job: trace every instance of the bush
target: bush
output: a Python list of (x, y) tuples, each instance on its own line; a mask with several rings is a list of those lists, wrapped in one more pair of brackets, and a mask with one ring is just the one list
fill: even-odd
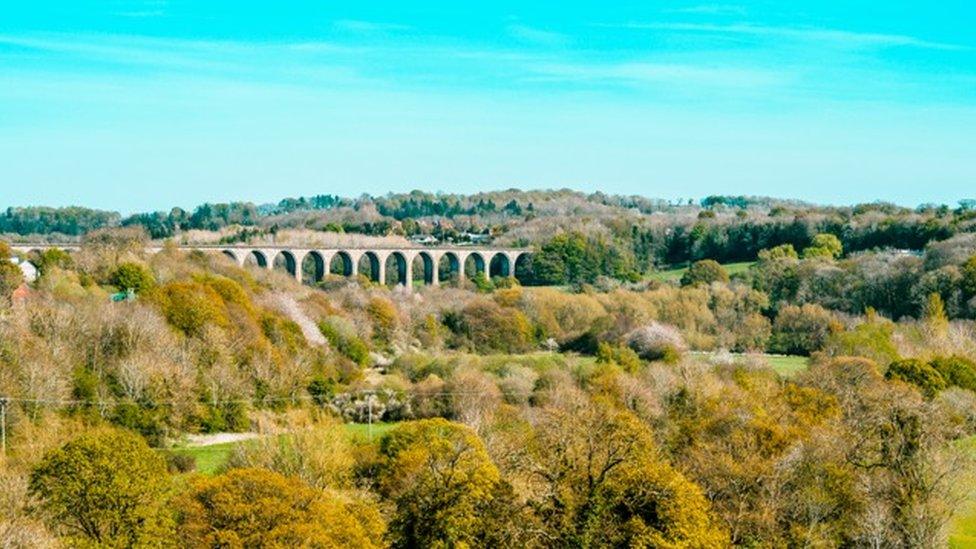
[(705, 259), (694, 263), (686, 270), (681, 279), (681, 285), (684, 286), (708, 285), (714, 282), (721, 282), (726, 283), (730, 280), (728, 273), (722, 265), (715, 261), (710, 259)]
[(687, 348), (679, 331), (672, 326), (654, 322), (632, 331), (626, 337), (627, 345), (641, 358), (647, 360), (663, 360), (667, 362), (676, 362)]
[(320, 331), (326, 338), (336, 351), (345, 356), (360, 366), (364, 366), (368, 365), (370, 360), (369, 353), (369, 348), (364, 341), (353, 333), (351, 329), (343, 329), (344, 327), (338, 324), (334, 318), (330, 318), (319, 323), (318, 326)]
[(182, 474), (195, 471), (197, 468), (196, 458), (192, 455), (188, 453), (180, 452), (167, 451), (163, 453), (166, 460), (168, 470), (172, 473), (177, 473)]
[(952, 356), (948, 357), (937, 357), (931, 360), (930, 364), (941, 375), (948, 385), (955, 386), (972, 391), (976, 392), (976, 363), (966, 358), (958, 356)]
[(905, 359), (896, 361), (890, 364), (886, 373), (886, 378), (905, 382), (916, 386), (926, 397), (931, 398), (947, 386), (945, 380), (939, 372), (929, 364), (917, 359)]
[(171, 521), (165, 508), (170, 483), (165, 460), (136, 435), (116, 429), (100, 429), (79, 436), (58, 449), (48, 452), (31, 474), (30, 492), (41, 499), (41, 506), (51, 519), (52, 526), (63, 531), (77, 544), (90, 544), (100, 546), (156, 546), (171, 538)]

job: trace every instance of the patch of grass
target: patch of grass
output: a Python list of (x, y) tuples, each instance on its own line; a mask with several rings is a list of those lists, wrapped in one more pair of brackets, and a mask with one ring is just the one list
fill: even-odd
[[(663, 282), (678, 282), (689, 267), (683, 267), (660, 271), (656, 271), (648, 275), (647, 279)], [(730, 276), (745, 273), (756, 262), (750, 261), (748, 262), (741, 262), (722, 264)]]
[(809, 360), (808, 357), (792, 355), (763, 355), (769, 364), (771, 368), (784, 377), (791, 377), (802, 371), (807, 369)]
[[(235, 447), (239, 444), (245, 444), (249, 441), (230, 442), (201, 446), (181, 446), (170, 449), (175, 454), (192, 456), (195, 460), (197, 472), (207, 475), (214, 475), (228, 462)], [(369, 441), (370, 435), (370, 428), (368, 424), (347, 423), (343, 425), (350, 437), (358, 441)], [(386, 433), (395, 427), (396, 423), (375, 422), (372, 426), (372, 440), (376, 441)]]
[[(368, 424), (356, 423), (348, 423), (343, 425), (347, 432), (355, 439), (364, 441), (368, 441), (370, 436), (370, 427)], [(396, 423), (391, 423), (377, 422), (372, 424), (372, 439), (375, 441), (391, 430), (396, 427)]]
[[(949, 533), (949, 547), (953, 549), (976, 548), (976, 485), (976, 479), (972, 473), (965, 478), (967, 499), (959, 505), (951, 519)], [(976, 435), (964, 438), (958, 442), (959, 446), (976, 459)]]
[[(789, 378), (808, 368), (809, 362), (809, 358), (805, 356), (791, 355), (761, 354), (754, 354), (750, 355), (739, 353), (730, 353), (733, 361), (737, 363), (745, 362), (747, 359), (757, 357), (765, 360), (768, 365), (781, 376)], [(692, 354), (703, 356), (709, 359), (717, 357), (716, 353), (693, 351)]]
[(195, 459), (196, 465), (196, 470), (202, 474), (211, 475), (215, 474), (229, 459), (234, 447), (239, 442), (227, 442), (205, 446), (196, 446), (180, 447), (172, 449), (173, 454), (190, 455)]

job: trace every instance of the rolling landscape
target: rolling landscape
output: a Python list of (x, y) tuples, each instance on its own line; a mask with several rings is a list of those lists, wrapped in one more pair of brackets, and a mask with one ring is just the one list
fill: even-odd
[(481, 549), (976, 549), (976, 10), (966, 2), (694, 0), (532, 2), (125, 0), (30, 0), (0, 7), (0, 549)]

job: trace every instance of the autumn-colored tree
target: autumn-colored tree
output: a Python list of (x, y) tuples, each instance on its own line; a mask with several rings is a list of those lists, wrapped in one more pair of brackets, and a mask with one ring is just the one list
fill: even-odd
[(604, 400), (588, 402), (585, 397), (569, 395), (545, 410), (530, 444), (530, 466), (542, 484), (539, 497), (533, 504), (547, 529), (547, 534), (557, 546), (722, 547), (727, 544), (727, 537), (712, 519), (707, 501), (699, 488), (661, 459), (646, 428), (629, 412), (618, 410)]
[(312, 488), (298, 480), (263, 469), (234, 469), (215, 478), (200, 478), (193, 482), (187, 494), (177, 501), (179, 534), (183, 546), (244, 548), (248, 547), (369, 548), (382, 546), (383, 522), (373, 503), (336, 493), (326, 493)]
[(30, 482), (30, 492), (41, 500), (41, 507), (50, 518), (52, 526), (75, 543), (109, 547), (136, 546), (166, 546), (172, 542), (172, 519), (166, 507), (170, 486), (165, 460), (146, 445), (142, 438), (128, 432), (105, 428), (82, 434), (61, 447), (46, 454), (33, 471)]
[(158, 304), (163, 314), (172, 326), (189, 336), (199, 335), (208, 326), (223, 326), (228, 323), (223, 302), (219, 294), (210, 287), (197, 282), (170, 282), (155, 289), (152, 294), (152, 300)]
[(431, 547), (438, 548), (472, 546), (481, 546), (498, 534), (498, 522), (508, 514), (512, 519), (514, 514), (498, 506), (505, 490), (497, 469), (489, 457), (481, 440), (470, 428), (441, 419), (427, 419), (402, 424), (382, 438), (379, 451), (383, 460), (379, 475), (379, 489), (381, 494), (395, 502), (396, 511), (390, 525), (389, 539), (394, 547)]

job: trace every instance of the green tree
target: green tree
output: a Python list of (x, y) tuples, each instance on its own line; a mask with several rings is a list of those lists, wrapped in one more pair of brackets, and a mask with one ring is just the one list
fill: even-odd
[(396, 503), (396, 511), (390, 525), (390, 539), (394, 547), (452, 547), (481, 546), (492, 533), (486, 531), (484, 517), (496, 498), (500, 484), (499, 472), (491, 460), (480, 438), (468, 427), (441, 419), (429, 419), (402, 424), (381, 439), (380, 452), (383, 460), (379, 475), (379, 489), (382, 494)]
[(217, 477), (197, 479), (191, 486), (188, 493), (178, 501), (179, 531), (183, 547), (306, 547), (329, 548), (360, 547), (364, 548), (381, 547), (384, 528), (380, 515), (374, 505), (337, 494), (329, 494), (312, 488), (298, 480), (263, 469), (235, 469)]
[(30, 492), (40, 499), (42, 508), (49, 516), (54, 527), (79, 544), (89, 543), (109, 547), (156, 546), (169, 545), (172, 538), (172, 519), (166, 508), (170, 487), (165, 459), (149, 448), (141, 438), (128, 432), (114, 429), (99, 429), (79, 436), (61, 447), (47, 453), (31, 474)]
[(828, 233), (820, 233), (813, 238), (810, 246), (804, 249), (803, 254), (804, 258), (819, 257), (827, 257), (833, 259), (840, 257), (843, 252), (843, 246), (841, 242), (835, 235)]
[(155, 279), (147, 267), (138, 263), (126, 262), (120, 264), (112, 275), (111, 279), (111, 283), (118, 288), (123, 291), (131, 290), (138, 294), (150, 290), (155, 284)]
[(707, 285), (716, 282), (729, 282), (729, 277), (728, 273), (722, 265), (715, 261), (710, 259), (705, 259), (694, 263), (686, 270), (681, 279), (681, 286), (696, 286), (702, 284)]
[(976, 296), (976, 254), (967, 260), (963, 265), (962, 270), (962, 277), (961, 286), (966, 297)]
[(772, 248), (766, 249), (759, 252), (758, 256), (760, 261), (767, 261), (781, 259), (798, 259), (798, 255), (792, 244), (782, 244)]

